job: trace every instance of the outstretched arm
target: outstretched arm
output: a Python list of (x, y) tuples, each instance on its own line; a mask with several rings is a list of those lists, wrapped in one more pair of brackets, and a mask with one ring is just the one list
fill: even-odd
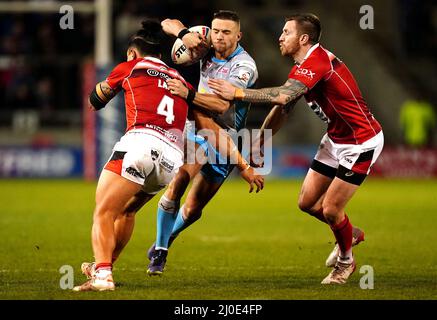
[(255, 89), (245, 89), (237, 88), (225, 80), (211, 79), (208, 82), (209, 87), (218, 95), (227, 100), (241, 100), (256, 103), (269, 103), (281, 105), (285, 105), (299, 98), (308, 91), (308, 88), (300, 81), (293, 79), (288, 79), (282, 86), (269, 88)]
[(102, 109), (117, 93), (116, 91), (112, 89), (106, 81), (101, 81), (103, 82), (99, 82), (91, 93), (89, 97), (90, 110), (91, 109), (95, 111)]

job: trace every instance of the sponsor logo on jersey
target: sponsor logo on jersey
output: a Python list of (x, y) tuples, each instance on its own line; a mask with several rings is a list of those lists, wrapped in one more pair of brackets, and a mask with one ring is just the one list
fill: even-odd
[(239, 79), (244, 82), (246, 83), (250, 80), (251, 76), (250, 72), (246, 70), (240, 70), (238, 75), (238, 79)]
[(165, 73), (154, 69), (146, 69), (147, 74), (150, 76), (154, 77), (158, 77), (162, 78), (166, 80), (171, 79), (171, 77)]
[(173, 142), (177, 142), (178, 138), (177, 135), (176, 135), (171, 132), (160, 127), (156, 125), (150, 124), (146, 124), (145, 127), (149, 129), (152, 129), (158, 132)]
[(311, 79), (313, 79), (313, 78), (315, 74), (316, 73), (311, 71), (311, 70), (303, 68), (298, 68), (295, 73), (297, 75), (302, 75), (307, 77)]
[(181, 45), (175, 53), (175, 56), (176, 54), (177, 58), (181, 58), (180, 57), (186, 50), (186, 49), (185, 45)]
[(170, 173), (174, 168), (174, 162), (168, 159), (163, 156), (159, 164), (164, 170)]
[(151, 157), (153, 161), (154, 161), (159, 158), (160, 153), (159, 150), (155, 149), (152, 148), (151, 151)]
[(135, 169), (131, 167), (129, 167), (125, 169), (126, 172), (131, 175), (135, 177), (138, 177), (144, 179), (145, 177), (139, 172)]
[(226, 74), (229, 73), (229, 68), (222, 68), (219, 70), (219, 74), (220, 73)]

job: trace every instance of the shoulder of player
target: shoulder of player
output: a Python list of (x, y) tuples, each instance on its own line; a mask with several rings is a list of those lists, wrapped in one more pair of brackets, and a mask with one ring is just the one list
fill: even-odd
[(230, 60), (232, 69), (236, 68), (245, 67), (249, 68), (255, 71), (257, 70), (256, 62), (255, 61), (247, 52), (243, 50), (242, 52), (236, 55)]
[(326, 62), (330, 64), (331, 64), (331, 61), (330, 54), (333, 55), (328, 50), (324, 48), (320, 45), (318, 45), (317, 48), (316, 47), (307, 58), (306, 60), (313, 59), (315, 59), (322, 62)]
[(132, 64), (131, 67), (134, 68), (142, 68), (153, 69), (153, 70), (167, 74), (173, 78), (183, 78), (177, 69), (170, 67), (164, 62), (161, 60), (156, 58), (152, 59), (139, 58), (139, 59), (132, 60)]
[(113, 68), (113, 72), (120, 75), (128, 76), (139, 62), (142, 60), (140, 59), (134, 59), (136, 60), (126, 61), (122, 62), (118, 64)]

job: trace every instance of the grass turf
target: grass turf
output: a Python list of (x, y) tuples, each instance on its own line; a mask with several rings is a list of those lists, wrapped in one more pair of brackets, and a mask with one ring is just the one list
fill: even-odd
[[(394, 181), (369, 179), (357, 193), (348, 206), (347, 211), (353, 224), (362, 227), (366, 233), (366, 241), (354, 249), (358, 269), (345, 286), (321, 286), (320, 281), (330, 272), (323, 264), (333, 245), (333, 237), (328, 227), (299, 211), (296, 204), (301, 181), (267, 181), (265, 189), (259, 194), (247, 194), (248, 188), (241, 180), (231, 180), (226, 183), (205, 210), (202, 219), (182, 233), (171, 249), (166, 270), (162, 277), (147, 277), (146, 272), (146, 250), (154, 239), (156, 227), (156, 206), (159, 196), (146, 205), (138, 214), (133, 237), (114, 268), (114, 276), (118, 286), (116, 292), (96, 292), (77, 293), (60, 288), (60, 266), (69, 265), (74, 267), (75, 285), (83, 282), (84, 278), (80, 273), (80, 263), (92, 259), (90, 236), (95, 184), (71, 180), (0, 180), (1, 207), (0, 226), (1, 241), (0, 252), (0, 299), (249, 299), (437, 299), (437, 206), (435, 200), (437, 185), (435, 180)], [(371, 265), (374, 271), (374, 290), (364, 290), (359, 287), (362, 265)]]

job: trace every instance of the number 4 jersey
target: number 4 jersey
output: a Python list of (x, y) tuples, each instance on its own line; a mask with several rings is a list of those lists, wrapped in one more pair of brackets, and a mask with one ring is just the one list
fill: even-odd
[(169, 79), (178, 79), (184, 83), (188, 88), (194, 89), (176, 70), (169, 67), (159, 59), (151, 57), (145, 57), (121, 63), (115, 67), (106, 80), (109, 86), (116, 91), (124, 90), (127, 126), (126, 132), (135, 129), (141, 128), (154, 130), (171, 142), (179, 146), (183, 143), (182, 135), (184, 128), (188, 110), (188, 105), (184, 99), (180, 97), (172, 95), (168, 89), (166, 82)]

